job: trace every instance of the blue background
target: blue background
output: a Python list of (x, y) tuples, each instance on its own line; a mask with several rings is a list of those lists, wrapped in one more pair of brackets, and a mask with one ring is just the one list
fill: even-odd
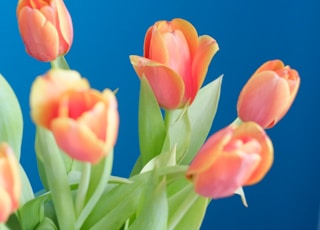
[[(75, 39), (71, 51), (66, 57), (71, 67), (89, 79), (93, 88), (102, 89), (106, 87), (113, 89), (120, 87), (118, 95), (121, 122), (119, 138), (116, 147), (113, 175), (128, 176), (138, 154), (137, 115), (139, 82), (129, 62), (128, 55), (133, 54), (142, 55), (143, 40), (146, 29), (156, 21), (162, 19), (170, 20), (176, 17), (187, 19), (195, 26), (200, 34), (209, 34), (219, 42), (220, 50), (211, 63), (206, 82), (212, 81), (221, 74), (225, 75), (223, 83), (220, 103), (216, 118), (212, 127), (212, 132), (221, 129), (232, 121), (236, 116), (236, 101), (241, 88), (257, 67), (267, 60), (279, 58), (300, 72), (301, 80), (301, 88), (293, 105), (286, 117), (272, 129), (267, 131), (273, 141), (275, 150), (275, 161), (271, 170), (264, 180), (257, 185), (245, 188), (249, 207), (243, 207), (238, 196), (214, 201), (210, 205), (204, 221), (202, 229), (291, 229), (317, 229), (320, 195), (319, 115), (320, 51), (320, 0), (298, 0), (243, 1), (235, 0), (201, 0), (125, 1), (121, 0), (113, 1), (98, 0), (92, 1), (65, 1), (73, 18)], [(25, 130), (22, 151), (22, 163), (31, 179), (35, 191), (42, 188), (38, 177), (33, 147), (34, 127), (30, 120), (28, 100), (31, 83), (36, 76), (43, 73), (49, 68), (49, 64), (38, 62), (27, 55), (18, 32), (15, 13), (16, 3), (12, 0), (3, 2), (0, 17), (0, 71), (7, 79), (17, 93), (24, 115)]]

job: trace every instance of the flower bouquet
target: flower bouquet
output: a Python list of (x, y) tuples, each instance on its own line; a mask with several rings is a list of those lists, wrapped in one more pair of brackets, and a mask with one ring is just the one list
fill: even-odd
[(184, 19), (177, 18), (170, 21), (161, 20), (155, 23), (146, 31), (142, 56), (130, 55), (129, 59), (141, 83), (139, 99), (138, 129), (140, 152), (129, 178), (112, 175), (113, 151), (118, 136), (119, 118), (117, 106), (117, 90), (106, 89), (101, 92), (91, 88), (88, 80), (70, 68), (64, 56), (70, 49), (73, 39), (73, 28), (71, 18), (63, 0), (19, 0), (17, 8), (18, 27), (28, 54), (39, 61), (51, 63), (51, 69), (37, 76), (32, 85), (30, 95), (30, 115), (36, 127), (35, 146), (38, 170), (44, 190), (34, 193), (29, 180), (19, 162), (23, 128), (22, 116), (17, 97), (4, 77), (0, 76), (0, 128), (0, 228), (20, 230), (41, 229), (60, 229), (64, 230), (79, 229), (128, 229), (132, 230), (199, 229), (209, 204), (213, 200), (239, 194), (244, 205), (247, 205), (243, 187), (255, 184), (262, 180), (273, 164), (273, 149), (272, 142), (264, 130), (275, 126), (288, 111), (297, 93), (300, 83), (299, 73), (279, 60), (267, 61), (253, 73), (240, 93), (237, 105), (238, 117), (226, 127), (208, 137), (218, 106), (222, 76), (202, 87), (211, 60), (219, 49), (217, 41), (208, 35), (199, 36), (193, 25)]

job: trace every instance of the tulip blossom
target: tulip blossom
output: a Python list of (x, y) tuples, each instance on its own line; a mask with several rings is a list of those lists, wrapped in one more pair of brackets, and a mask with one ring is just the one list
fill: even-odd
[(17, 8), (17, 12), (18, 24), (21, 36), (26, 48), (28, 54), (38, 60), (46, 62), (55, 60), (58, 56), (66, 54), (70, 49), (73, 39), (73, 29), (71, 17), (63, 1), (64, 0), (19, 0)]
[(174, 109), (179, 108), (188, 103), (192, 103), (205, 78), (209, 64), (213, 56), (218, 50), (218, 46), (215, 40), (211, 37), (206, 35), (198, 37), (197, 31), (189, 22), (182, 19), (174, 19), (171, 21), (159, 21), (149, 28), (145, 36), (144, 47), (144, 57), (132, 55), (130, 58), (132, 64), (139, 78), (146, 77), (161, 107), (168, 109)]
[(102, 93), (90, 88), (88, 82), (84, 79), (75, 71), (54, 69), (50, 71), (46, 74), (37, 78), (32, 86), (30, 99), (32, 120), (37, 124), (51, 130), (59, 147), (71, 157), (77, 160), (92, 163), (96, 163), (109, 153), (116, 141), (118, 132), (119, 118), (116, 99), (114, 95), (110, 90), (106, 89)]
[(262, 128), (257, 124), (253, 122), (246, 122), (237, 126), (233, 125), (225, 128), (212, 135), (204, 144), (192, 162), (186, 174), (187, 179), (193, 182), (196, 192), (203, 196), (213, 198), (221, 198), (233, 195), (236, 190), (243, 186), (252, 185), (260, 181), (266, 174), (272, 165), (273, 159), (273, 148), (272, 143)]
[(5, 143), (0, 144), (0, 223), (5, 223), (8, 219), (11, 213), (15, 212), (19, 206), (19, 201), (22, 187), (20, 177), (19, 165), (11, 148)]
[(286, 114), (294, 100), (300, 84), (300, 78), (297, 71), (285, 65), (279, 60), (274, 60), (265, 63), (256, 71), (243, 88), (239, 96), (237, 107), (239, 118), (243, 121), (253, 121), (265, 128), (271, 128)]

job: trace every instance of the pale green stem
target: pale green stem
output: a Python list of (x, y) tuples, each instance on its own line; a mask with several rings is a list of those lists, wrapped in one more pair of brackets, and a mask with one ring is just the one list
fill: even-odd
[(243, 121), (238, 117), (230, 124), (233, 125), (239, 125), (243, 123)]
[(190, 208), (198, 198), (199, 196), (193, 192), (193, 185), (190, 183), (181, 190), (180, 192), (183, 193), (183, 191), (190, 190), (190, 191), (186, 197), (184, 198), (183, 202), (179, 204), (179, 206), (175, 211), (171, 217), (170, 215), (170, 220), (169, 220), (167, 229), (170, 230), (174, 230), (176, 226)]
[(169, 110), (166, 110), (165, 112), (165, 116), (164, 120), (166, 131), (168, 132), (170, 127), (172, 123), (172, 117), (173, 111)]
[(108, 184), (108, 180), (111, 173), (113, 162), (113, 150), (111, 150), (111, 151), (107, 156), (105, 160), (105, 164), (103, 170), (103, 174), (102, 172), (100, 179), (99, 177), (99, 182), (96, 187), (94, 192), (88, 201), (86, 205), (82, 210), (76, 222), (76, 229), (80, 229), (84, 222), (92, 211), (95, 206), (99, 200), (104, 191), (107, 184)]
[(54, 205), (55, 211), (59, 225), (59, 229), (64, 230), (69, 230), (74, 229), (75, 220), (74, 211), (73, 201), (69, 185), (63, 160), (57, 147), (54, 149), (48, 149), (48, 147), (53, 148), (55, 141), (53, 136), (50, 132), (43, 128), (37, 126), (37, 137), (43, 150), (44, 150), (41, 155), (41, 160), (46, 163), (44, 168), (46, 176), (48, 179), (48, 185), (51, 192), (51, 197)]
[(55, 59), (57, 60), (52, 61), (51, 64), (51, 68), (54, 69), (63, 69), (68, 70), (70, 69), (68, 64), (66, 60), (63, 55), (61, 56), (59, 56)]
[(75, 205), (76, 216), (79, 216), (82, 210), (82, 209), (85, 204), (86, 196), (90, 181), (91, 168), (91, 164), (89, 163), (83, 163), (82, 167), (81, 176), (77, 193)]

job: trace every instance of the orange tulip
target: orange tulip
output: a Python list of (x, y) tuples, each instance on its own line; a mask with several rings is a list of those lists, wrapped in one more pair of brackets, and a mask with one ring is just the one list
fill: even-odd
[(81, 78), (77, 72), (69, 70), (60, 70), (56, 69), (50, 71), (46, 74), (37, 78), (32, 86), (30, 99), (32, 120), (37, 124), (51, 130), (59, 147), (71, 157), (77, 160), (93, 163), (97, 163), (101, 159), (108, 154), (113, 147), (117, 138), (119, 122), (119, 117), (117, 107), (117, 101), (112, 91), (106, 89), (101, 93), (95, 90), (89, 88), (89, 84), (86, 80)]
[(19, 0), (17, 8), (17, 16), (19, 29), (28, 54), (38, 60), (46, 62), (55, 60), (58, 56), (66, 54), (70, 49), (73, 39), (73, 30), (72, 21), (68, 11), (63, 1), (64, 0)]
[(265, 63), (256, 71), (243, 88), (239, 96), (237, 107), (239, 118), (243, 121), (253, 121), (265, 128), (272, 128), (286, 114), (294, 100), (300, 84), (300, 78), (297, 71), (285, 65), (279, 60), (274, 60)]
[(235, 126), (230, 126), (221, 130), (210, 137), (201, 148), (191, 164), (186, 174), (187, 179), (191, 180), (195, 187), (195, 191), (202, 196), (213, 198), (221, 198), (233, 195), (236, 190), (240, 187), (257, 183), (264, 177), (270, 168), (273, 162), (273, 147), (269, 138), (261, 127), (257, 124), (253, 122), (248, 122)]
[(5, 223), (8, 219), (11, 213), (15, 212), (19, 206), (19, 201), (22, 187), (20, 177), (19, 165), (11, 148), (5, 143), (0, 144), (0, 223)]
[(174, 109), (182, 107), (187, 103), (192, 103), (205, 78), (209, 64), (213, 56), (218, 50), (218, 46), (215, 40), (211, 37), (206, 35), (198, 37), (197, 31), (188, 21), (181, 19), (174, 19), (171, 21), (159, 21), (149, 28), (146, 34), (144, 44), (144, 57), (132, 55), (130, 57), (131, 62), (139, 78), (146, 77), (160, 105), (166, 109)]

